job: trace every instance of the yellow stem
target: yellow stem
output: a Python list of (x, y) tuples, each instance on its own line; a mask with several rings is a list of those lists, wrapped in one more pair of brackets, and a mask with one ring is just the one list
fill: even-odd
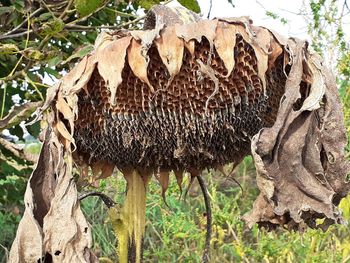
[[(116, 236), (118, 240), (118, 245), (117, 250), (120, 263), (127, 263), (129, 259), (136, 263), (141, 262), (141, 250), (145, 227), (146, 220), (145, 216), (146, 212), (146, 186), (145, 182), (146, 182), (136, 169), (131, 171), (125, 172), (123, 173), (127, 181), (127, 192), (124, 207), (119, 210), (119, 211), (115, 208), (110, 209), (109, 213)], [(128, 255), (129, 250), (133, 252), (132, 255)]]

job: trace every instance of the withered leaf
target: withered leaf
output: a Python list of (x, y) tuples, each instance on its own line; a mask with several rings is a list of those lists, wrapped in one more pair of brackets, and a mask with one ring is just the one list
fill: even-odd
[(89, 249), (91, 246), (91, 236), (90, 229), (83, 215), (77, 202), (77, 194), (74, 182), (69, 170), (64, 162), (63, 155), (64, 149), (53, 132), (49, 130), (45, 134), (45, 139), (36, 168), (34, 170), (28, 182), (25, 196), (25, 211), (18, 228), (15, 241), (14, 241), (10, 252), (9, 263), (41, 262), (44, 256), (48, 254), (52, 256), (53, 262), (97, 262), (97, 258), (93, 256)]
[(165, 200), (165, 194), (167, 190), (169, 183), (169, 177), (170, 171), (158, 171), (156, 175), (156, 179), (158, 180), (160, 184), (162, 189), (162, 194), (164, 202)]
[(175, 27), (167, 28), (161, 32), (161, 37), (155, 40), (156, 45), (160, 56), (168, 71), (172, 79), (178, 72), (179, 72), (182, 64), (182, 60), (183, 56), (184, 48), (183, 40), (178, 38), (175, 32)]
[(107, 83), (111, 94), (110, 98), (110, 102), (113, 107), (116, 103), (116, 92), (118, 87), (122, 81), (122, 77), (121, 74), (124, 67), (125, 61), (126, 52), (129, 45), (132, 37), (131, 36), (122, 38), (110, 43), (97, 53), (96, 54), (96, 60), (98, 69), (100, 74), (104, 79)]
[(128, 56), (128, 62), (131, 69), (135, 75), (136, 76), (148, 85), (152, 92), (154, 92), (154, 88), (153, 87), (150, 83), (147, 76), (147, 70), (149, 59), (147, 56), (147, 54), (143, 54), (143, 51), (141, 43), (134, 39), (133, 38), (127, 52)]
[[(330, 223), (342, 223), (341, 215), (335, 207), (340, 197), (349, 191), (349, 183), (345, 183), (345, 177), (350, 168), (349, 163), (345, 160), (343, 150), (346, 144), (345, 132), (334, 128), (336, 123), (343, 124), (342, 113), (339, 106), (335, 106), (339, 101), (336, 92), (332, 93), (336, 88), (334, 80), (330, 78), (328, 70), (322, 66), (318, 57), (308, 51), (304, 42), (292, 40), (288, 43), (295, 57), (286, 85), (286, 91), (279, 110), (276, 122), (272, 127), (261, 130), (252, 140), (252, 151), (257, 171), (257, 181), (261, 194), (255, 202), (253, 211), (244, 217), (250, 225), (256, 222), (267, 224), (287, 224), (294, 228), (303, 222), (312, 227), (317, 227), (316, 218), (327, 218), (321, 227), (325, 229)], [(293, 108), (294, 104), (301, 96), (299, 92), (302, 79), (303, 68), (302, 64), (305, 57), (314, 76), (310, 93), (299, 110)], [(332, 156), (338, 156), (335, 160), (327, 160), (325, 149), (331, 147)], [(334, 133), (338, 133), (339, 137), (329, 136), (330, 129)], [(322, 75), (327, 76), (327, 81), (323, 81)]]
[(214, 44), (215, 48), (218, 53), (218, 54), (223, 61), (227, 70), (226, 78), (227, 77), (231, 74), (231, 73), (235, 65), (234, 50), (234, 49), (236, 42), (236, 29), (234, 25), (227, 24), (223, 23), (221, 23), (217, 26), (216, 31), (216, 35), (214, 40)]
[(179, 38), (183, 38), (186, 42), (188, 42), (194, 38), (197, 42), (201, 42), (203, 36), (212, 44), (214, 40), (215, 36), (216, 29), (218, 21), (216, 20), (201, 20), (196, 23), (182, 24), (184, 25), (176, 24), (175, 27), (176, 34)]

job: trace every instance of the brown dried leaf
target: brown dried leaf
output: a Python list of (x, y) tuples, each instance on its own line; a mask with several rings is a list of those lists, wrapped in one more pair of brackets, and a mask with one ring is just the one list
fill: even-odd
[(93, 174), (95, 178), (93, 179), (97, 180), (106, 178), (112, 175), (115, 165), (105, 161), (100, 161), (91, 165), (92, 171)]
[(66, 127), (62, 121), (57, 121), (56, 127), (58, 131), (63, 137), (65, 139), (65, 143), (66, 149), (70, 149), (69, 148), (70, 143), (74, 143), (74, 139), (72, 134), (68, 131)]
[[(346, 142), (341, 106), (336, 89), (336, 85), (329, 72), (321, 64), (318, 57), (307, 51), (302, 41), (291, 40), (288, 44), (295, 57), (286, 85), (286, 91), (281, 103), (276, 122), (273, 127), (262, 129), (252, 140), (252, 152), (257, 170), (257, 180), (261, 195), (255, 202), (253, 211), (244, 217), (250, 225), (256, 222), (275, 224), (286, 224), (294, 228), (304, 223), (312, 227), (317, 227), (316, 218), (326, 218), (325, 223), (319, 227), (325, 228), (332, 223), (342, 223), (341, 216), (335, 207), (341, 198), (349, 192), (349, 183), (344, 181), (350, 167), (344, 156), (344, 149)], [(299, 110), (295, 109), (295, 102), (301, 97), (299, 92), (303, 73), (303, 59), (305, 59), (313, 75), (313, 81), (309, 96), (304, 100), (303, 104)], [(319, 107), (321, 102), (324, 107)]]
[(142, 45), (137, 41), (138, 40), (132, 39), (129, 47), (127, 51), (128, 57), (128, 62), (130, 66), (131, 69), (135, 75), (136, 76), (148, 85), (152, 92), (154, 92), (154, 88), (153, 87), (150, 83), (148, 79), (147, 73), (147, 69), (149, 61), (147, 54), (143, 54)]
[(175, 170), (174, 173), (176, 178), (177, 184), (179, 187), (181, 194), (182, 192), (182, 187), (183, 177), (184, 171), (180, 170), (179, 172), (179, 170)]
[(95, 41), (94, 48), (96, 52), (103, 49), (114, 40), (113, 36), (108, 33), (109, 32), (102, 31), (97, 37)]
[(255, 34), (252, 28), (252, 24), (253, 22), (250, 18), (249, 16), (242, 16), (240, 17), (239, 17), (219, 19), (220, 22), (224, 22), (229, 23), (235, 25), (239, 29), (240, 33), (245, 40), (249, 43), (251, 43), (251, 41), (254, 37)]
[(175, 29), (176, 35), (180, 38), (184, 38), (185, 42), (189, 42), (190, 40), (194, 39), (200, 42), (203, 36), (208, 40), (211, 45), (215, 39), (216, 29), (218, 22), (217, 20), (201, 20), (195, 23), (191, 23), (182, 25), (178, 24), (175, 25)]
[(77, 194), (74, 182), (70, 172), (71, 170), (64, 162), (62, 146), (53, 132), (48, 130), (46, 133), (44, 144), (41, 151), (38, 163), (31, 176), (27, 185), (25, 200), (26, 209), (17, 231), (16, 237), (11, 249), (9, 262), (13, 263), (26, 262), (41, 262), (43, 257), (49, 253), (52, 257), (53, 262), (97, 262), (97, 258), (90, 252), (89, 247), (91, 247), (91, 236), (90, 229), (84, 218), (77, 201)]
[(276, 59), (283, 53), (283, 48), (277, 42), (272, 39), (271, 41), (269, 53), (268, 58), (268, 69), (272, 69), (270, 68), (274, 67)]
[(165, 194), (168, 188), (169, 182), (169, 177), (170, 171), (158, 171), (156, 175), (156, 178), (159, 182), (162, 188), (162, 193), (163, 199), (165, 202)]
[(140, 40), (142, 45), (143, 55), (146, 57), (147, 52), (153, 43), (154, 40), (159, 37), (160, 32), (164, 27), (164, 23), (156, 23), (155, 28), (150, 30), (135, 30), (130, 32), (130, 34), (134, 39), (139, 40)]
[(63, 93), (65, 96), (69, 96), (75, 94), (77, 94), (82, 88), (86, 91), (87, 95), (88, 93), (86, 86), (91, 77), (92, 74), (96, 66), (95, 56), (93, 55), (87, 55), (86, 58), (87, 58), (84, 70), (75, 83), (75, 85), (71, 86), (66, 85), (66, 81), (62, 79), (62, 87)]
[(257, 45), (267, 54), (271, 53), (269, 51), (271, 43), (271, 39), (272, 37), (270, 33), (267, 29), (260, 27), (255, 26), (251, 26), (252, 30), (254, 33), (254, 38), (252, 39), (256, 45)]
[(77, 192), (75, 184), (68, 167), (62, 164), (60, 168), (60, 173), (58, 177), (57, 185), (54, 198), (52, 200), (50, 209), (44, 220), (43, 232), (44, 234), (44, 247), (47, 252), (51, 254), (53, 258), (53, 262), (86, 262), (86, 249), (92, 246), (91, 230), (90, 226), (83, 215), (78, 201), (77, 200)]
[(51, 161), (50, 156), (49, 144), (48, 140), (45, 140), (36, 166), (28, 182), (24, 198), (25, 210), (17, 230), (16, 237), (12, 245), (9, 259), (9, 263), (30, 262), (39, 262), (45, 253), (42, 248), (43, 244), (42, 235), (42, 222), (43, 218), (48, 211), (48, 207), (52, 198), (52, 190), (55, 186), (54, 179), (54, 162)]
[(266, 80), (265, 75), (267, 71), (268, 67), (268, 55), (260, 48), (253, 45), (253, 47), (255, 54), (257, 58), (258, 64), (257, 63), (258, 69), (258, 75), (260, 79), (262, 82), (262, 84), (264, 92), (266, 92)]
[(187, 50), (188, 50), (192, 57), (194, 56), (195, 48), (195, 41), (193, 40), (191, 40), (187, 42), (185, 41), (184, 40), (184, 45)]
[(60, 86), (60, 90), (63, 90), (65, 94), (68, 94), (71, 88), (76, 85), (81, 77), (85, 71), (87, 65), (88, 57), (89, 56), (85, 56), (74, 68), (61, 79)]
[(182, 63), (184, 48), (183, 40), (178, 38), (175, 33), (175, 27), (168, 27), (161, 33), (161, 37), (155, 40), (155, 43), (162, 61), (165, 65), (172, 79), (179, 71), (181, 67)]
[(216, 29), (216, 35), (214, 41), (214, 45), (218, 54), (223, 61), (228, 72), (227, 73), (226, 77), (227, 77), (232, 74), (231, 73), (235, 65), (234, 50), (234, 49), (236, 42), (236, 29), (234, 25), (232, 25), (224, 23), (219, 23)]
[(325, 86), (323, 75), (321, 70), (322, 66), (320, 64), (320, 58), (319, 58), (317, 53), (315, 52), (310, 55), (307, 61), (308, 69), (309, 69), (312, 76), (312, 81), (309, 95), (305, 100), (301, 109), (299, 110), (307, 110), (311, 111), (320, 108), (320, 103), (322, 100), (323, 95), (324, 97), (326, 87)]
[(111, 93), (110, 101), (111, 105), (116, 106), (116, 92), (118, 87), (122, 81), (122, 71), (124, 67), (125, 61), (126, 52), (132, 38), (131, 36), (127, 37), (123, 37), (106, 45), (103, 49), (96, 53), (96, 60), (98, 69), (100, 74), (107, 84)]
[(70, 121), (71, 128), (72, 126), (73, 128), (74, 115), (72, 109), (68, 104), (65, 99), (65, 98), (62, 97), (60, 93), (59, 92), (57, 100), (56, 105), (57, 110), (61, 113), (66, 120)]

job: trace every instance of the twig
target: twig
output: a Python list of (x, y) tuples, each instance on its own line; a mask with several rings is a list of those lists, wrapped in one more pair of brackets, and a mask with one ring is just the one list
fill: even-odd
[(37, 161), (38, 157), (36, 155), (28, 153), (23, 149), (25, 148), (18, 145), (8, 141), (0, 137), (0, 143), (5, 149), (9, 151), (17, 157), (28, 161), (34, 163)]
[(23, 121), (27, 120), (36, 109), (42, 106), (42, 102), (28, 102), (17, 106), (13, 106), (9, 112), (5, 117), (0, 118), (0, 132), (4, 130), (12, 127), (16, 125), (17, 125)]
[[(10, 35), (14, 33), (24, 25), (28, 20), (28, 19), (25, 19), (24, 21), (10, 31), (3, 34), (2, 36), (5, 36)], [(32, 13), (30, 14), (29, 19), (33, 17), (34, 16), (40, 12), (44, 10), (44, 9), (40, 7), (40, 8), (36, 10)], [(0, 38), (1, 40), (1, 35)]]
[(212, 0), (210, 0), (209, 10), (207, 15), (207, 19), (211, 18), (210, 17), (210, 16), (212, 9)]
[[(33, 61), (29, 61), (24, 68), (20, 71), (14, 72), (23, 57), (23, 54), (12, 71), (8, 76), (1, 78), (0, 79), (1, 80), (5, 81), (9, 81), (13, 80), (18, 77), (22, 75), (22, 71), (27, 72), (30, 68), (32, 65)], [(49, 36), (45, 36), (45, 37), (41, 42), (38, 47), (37, 50), (42, 50), (45, 45), (50, 38)], [(27, 47), (27, 43), (29, 39), (29, 37), (27, 37), (27, 41), (26, 43), (25, 50)]]
[(116, 204), (111, 198), (104, 194), (100, 192), (91, 192), (83, 194), (78, 197), (79, 201), (81, 201), (87, 197), (92, 196), (98, 196), (104, 203), (108, 208), (110, 208)]
[(42, 94), (35, 83), (32, 81), (25, 71), (22, 70), (21, 72), (23, 76), (34, 88), (38, 94), (41, 100), (43, 101), (45, 100)]
[(71, 25), (67, 25), (66, 28), (69, 29), (75, 29), (87, 31), (92, 31), (98, 29), (120, 29), (129, 25), (139, 22), (139, 21), (144, 19), (147, 16), (142, 16), (138, 18), (133, 20), (119, 25), (109, 26), (86, 26), (73, 24)]
[(105, 9), (115, 13), (120, 16), (123, 17), (129, 17), (138, 18), (138, 16), (130, 13), (121, 12), (121, 11), (107, 7), (105, 7)]
[(67, 25), (74, 25), (78, 22), (84, 21), (91, 16), (96, 13), (103, 9), (108, 3), (108, 1), (106, 1), (102, 6), (98, 8), (93, 12), (83, 17), (77, 19), (68, 23)]
[(3, 118), (5, 106), (6, 98), (7, 87), (7, 83), (5, 81), (4, 83), (4, 88), (2, 101), (2, 105), (0, 115), (0, 120)]
[(65, 17), (69, 11), (70, 8), (74, 0), (70, 0), (68, 4), (63, 12), (59, 17), (59, 19), (65, 20), (64, 19)]
[(3, 249), (4, 249), (5, 253), (6, 262), (8, 262), (9, 258), (9, 253), (8, 249), (1, 244), (0, 245)]
[(203, 194), (206, 210), (206, 216), (207, 220), (206, 227), (206, 233), (205, 248), (203, 252), (202, 259), (202, 263), (206, 263), (210, 261), (210, 244), (212, 232), (212, 214), (209, 195), (208, 191), (203, 178), (199, 175), (197, 175), (197, 179)]
[(54, 13), (51, 9), (45, 2), (46, 1), (40, 0), (39, 1), (46, 9), (51, 15), (53, 18), (57, 18), (56, 17)]

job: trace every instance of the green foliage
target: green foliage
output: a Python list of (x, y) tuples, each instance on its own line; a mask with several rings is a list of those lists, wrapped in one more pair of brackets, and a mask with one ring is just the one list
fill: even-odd
[(288, 22), (285, 18), (281, 17), (277, 14), (273, 12), (269, 11), (266, 11), (266, 16), (270, 17), (276, 20), (279, 20), (283, 25), (284, 23), (284, 25), (288, 23)]
[(74, 3), (76, 8), (78, 12), (81, 16), (86, 16), (94, 12), (98, 8), (102, 6), (104, 2), (104, 0), (75, 0)]
[[(23, 212), (23, 198), (27, 180), (27, 176), (31, 173), (31, 169), (27, 166), (15, 159), (10, 157), (10, 154), (0, 148), (0, 227), (1, 231), (0, 240), (0, 250), (0, 262), (6, 262), (5, 249), (9, 250), (15, 236), (17, 227)], [(6, 154), (7, 158), (3, 159)]]
[[(255, 186), (254, 170), (251, 158), (248, 157), (236, 170), (235, 177), (242, 185), (244, 192), (232, 181), (215, 172), (211, 172), (204, 175), (211, 199), (213, 212), (213, 235), (211, 245), (212, 262), (313, 262), (317, 263), (348, 262), (350, 258), (350, 230), (348, 226), (350, 219), (350, 197), (343, 200), (341, 206), (346, 223), (344, 226), (333, 226), (327, 231), (308, 229), (303, 233), (291, 232), (281, 229), (274, 232), (269, 232), (256, 226), (252, 230), (246, 227), (241, 218), (250, 208), (258, 192)], [(144, 262), (200, 262), (205, 240), (205, 208), (203, 198), (198, 185), (194, 183), (185, 202), (180, 196), (180, 192), (173, 176), (166, 197), (169, 207), (166, 206), (161, 197), (161, 188), (156, 181), (151, 181), (147, 198), (147, 219), (144, 254)], [(100, 256), (117, 262), (117, 256), (113, 246), (116, 241), (112, 234), (111, 226), (105, 220), (106, 208), (97, 198), (92, 198), (83, 202), (83, 210), (92, 224), (95, 249), (100, 252)], [(118, 190), (114, 197), (116, 203), (122, 203), (124, 197), (125, 181), (119, 173), (118, 176), (104, 180), (100, 184), (103, 191), (111, 196)], [(188, 183), (185, 179), (184, 186)]]
[(196, 13), (200, 13), (201, 11), (200, 7), (197, 1), (198, 0), (179, 0), (178, 2), (185, 7), (190, 10), (191, 10)]
[(136, 6), (139, 6), (145, 9), (145, 10), (149, 10), (152, 6), (160, 3), (160, 0), (136, 0), (135, 3)]

